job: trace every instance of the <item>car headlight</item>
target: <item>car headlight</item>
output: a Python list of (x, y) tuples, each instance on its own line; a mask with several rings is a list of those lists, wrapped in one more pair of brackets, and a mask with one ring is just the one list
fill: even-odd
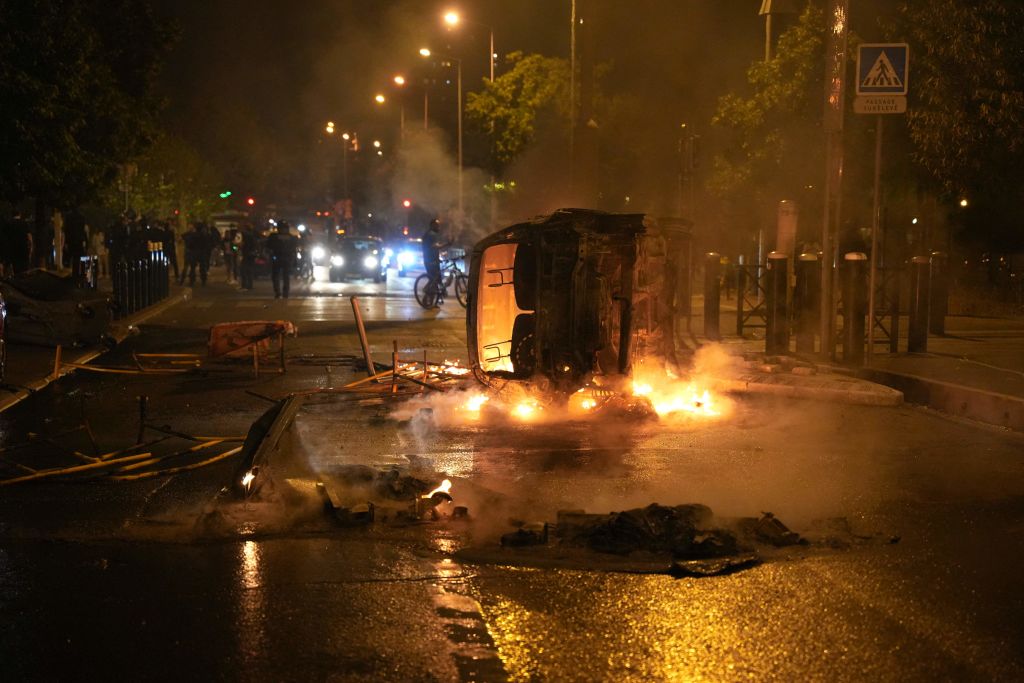
[(413, 260), (413, 254), (407, 251), (399, 252), (398, 259), (398, 263), (403, 266), (407, 266), (411, 264)]
[(385, 248), (384, 253), (386, 257), (390, 257), (394, 255), (393, 249), (389, 248)]
[(378, 257), (372, 256), (368, 256), (364, 258), (363, 263), (364, 267), (368, 269), (372, 269), (377, 267), (379, 263)]
[(330, 261), (332, 266), (338, 267), (343, 266), (344, 260), (342, 256), (338, 255), (332, 255)]
[(320, 246), (316, 246), (311, 250), (312, 258), (316, 261), (322, 260), (326, 256), (326, 252), (324, 248)]

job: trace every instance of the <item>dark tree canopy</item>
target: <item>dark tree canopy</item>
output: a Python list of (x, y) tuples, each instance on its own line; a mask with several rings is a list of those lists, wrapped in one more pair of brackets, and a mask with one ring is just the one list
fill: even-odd
[(95, 197), (115, 177), (118, 164), (138, 154), (153, 136), (159, 104), (151, 89), (162, 57), (170, 41), (170, 30), (156, 19), (145, 0), (107, 0), (101, 3), (84, 0), (0, 0), (0, 199), (16, 202), (30, 197), (55, 206), (72, 206)]
[(493, 83), (487, 82), (481, 92), (468, 94), (466, 100), (466, 113), (471, 122), (490, 135), (491, 157), (495, 168), (502, 168), (515, 159), (536, 136), (538, 123), (546, 112), (559, 111), (563, 114), (559, 119), (567, 122), (569, 69), (566, 60), (535, 54), (512, 53), (506, 58), (513, 65), (509, 71), (496, 78)]

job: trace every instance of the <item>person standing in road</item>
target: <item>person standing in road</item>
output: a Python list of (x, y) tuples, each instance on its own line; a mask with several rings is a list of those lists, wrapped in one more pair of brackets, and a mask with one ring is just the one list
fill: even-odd
[(163, 222), (163, 227), (161, 233), (161, 237), (164, 253), (169, 262), (176, 281), (179, 279), (179, 268), (177, 260), (177, 244), (176, 246), (177, 234), (175, 228), (175, 220), (172, 218)]
[(223, 235), (222, 247), (228, 284), (234, 284), (238, 282), (238, 267), (239, 233), (237, 226), (233, 225), (225, 229)]
[(425, 270), (432, 280), (440, 277), (440, 251), (451, 244), (443, 241), (440, 229), (440, 221), (436, 218), (431, 220), (429, 225), (422, 237), (422, 252)]
[(251, 291), (253, 287), (255, 264), (258, 246), (257, 237), (251, 224), (246, 224), (243, 228), (239, 235), (240, 265), (240, 271), (241, 289), (247, 291)]
[(200, 272), (201, 283), (205, 286), (206, 282), (210, 246), (205, 231), (205, 226), (198, 222), (193, 222), (191, 230), (185, 234), (183, 238), (185, 250), (185, 265), (178, 284), (183, 284), (187, 275), (190, 287), (195, 285), (197, 266)]
[(277, 230), (268, 237), (267, 245), (271, 258), (271, 272), (275, 298), (280, 298), (283, 292), (284, 299), (289, 297), (290, 281), (298, 246), (295, 236), (291, 234), (288, 222), (283, 220), (278, 223)]

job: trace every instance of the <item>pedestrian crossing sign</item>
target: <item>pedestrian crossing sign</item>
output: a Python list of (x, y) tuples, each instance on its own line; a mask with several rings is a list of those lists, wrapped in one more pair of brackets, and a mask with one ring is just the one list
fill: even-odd
[(907, 92), (908, 70), (908, 45), (904, 43), (892, 43), (888, 44), (863, 44), (858, 47), (856, 95), (894, 95), (905, 96)]

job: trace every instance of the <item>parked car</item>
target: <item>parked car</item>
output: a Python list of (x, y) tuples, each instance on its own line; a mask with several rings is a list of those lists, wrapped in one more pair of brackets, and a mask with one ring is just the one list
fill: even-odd
[(330, 258), (329, 277), (330, 282), (338, 282), (348, 278), (371, 278), (376, 282), (382, 282), (386, 280), (387, 272), (384, 248), (380, 239), (368, 237), (342, 237), (333, 246)]
[(93, 290), (78, 289), (72, 277), (63, 277), (45, 270), (30, 270), (0, 282), (0, 293), (5, 301), (7, 316), (4, 327), (7, 341), (51, 346), (62, 345), (68, 346), (111, 341), (110, 330), (113, 307), (108, 297)]

